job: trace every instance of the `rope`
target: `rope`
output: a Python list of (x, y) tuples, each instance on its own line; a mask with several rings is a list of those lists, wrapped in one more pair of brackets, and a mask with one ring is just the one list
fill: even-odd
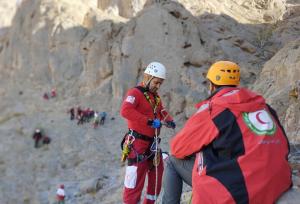
[(192, 194), (191, 194), (188, 204), (192, 204)]
[[(156, 164), (155, 167), (155, 199), (154, 204), (156, 203), (157, 199), (157, 194), (158, 178), (158, 166), (157, 162), (158, 150), (158, 135), (157, 131), (158, 131), (156, 127), (155, 132), (155, 141), (156, 145), (155, 150), (155, 155), (154, 157), (156, 161), (157, 166)], [(162, 162), (161, 160), (160, 162)]]

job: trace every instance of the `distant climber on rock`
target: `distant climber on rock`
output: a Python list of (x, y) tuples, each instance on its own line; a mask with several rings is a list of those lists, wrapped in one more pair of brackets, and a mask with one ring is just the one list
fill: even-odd
[(104, 124), (107, 114), (106, 112), (101, 112), (100, 117), (101, 117), (100, 122), (101, 125), (105, 125)]
[(50, 144), (51, 140), (51, 138), (45, 135), (45, 136), (42, 137), (42, 140), (43, 144), (47, 144), (46, 145)]
[(32, 137), (33, 137), (34, 141), (35, 141), (34, 146), (36, 148), (37, 148), (44, 144), (50, 144), (51, 140), (51, 138), (45, 135), (44, 136), (41, 130), (42, 129), (36, 129)]
[(159, 145), (160, 140), (159, 137), (162, 121), (169, 123), (172, 128), (176, 126), (171, 116), (166, 111), (164, 116), (161, 112), (164, 108), (160, 97), (157, 92), (166, 78), (166, 70), (165, 66), (158, 62), (152, 62), (147, 66), (143, 76), (143, 81), (137, 86), (129, 89), (122, 103), (120, 114), (127, 120), (129, 132), (125, 136), (122, 143), (123, 148), (121, 161), (125, 162), (127, 159), (128, 165), (126, 168), (126, 172), (124, 184), (123, 199), (123, 203), (130, 204), (135, 204), (140, 203), (141, 196), (146, 178), (147, 177), (148, 183), (143, 204), (154, 204), (158, 197), (161, 189), (161, 182), (164, 167), (160, 150)]
[(77, 125), (83, 124), (84, 122), (84, 113), (82, 110), (78, 116), (77, 114), (77, 118), (78, 120)]
[(39, 146), (39, 143), (42, 138), (42, 134), (40, 129), (36, 129), (32, 137), (33, 137), (34, 141), (35, 141), (34, 146), (36, 148), (40, 147)]
[(65, 204), (65, 193), (64, 186), (62, 183), (57, 190), (56, 195), (56, 199), (57, 203), (55, 204)]
[(46, 101), (47, 99), (48, 101), (49, 97), (47, 93), (44, 93), (43, 97)]
[(239, 87), (241, 69), (236, 63), (229, 61), (218, 61), (211, 66), (207, 73), (210, 95), (206, 100), (199, 102), (196, 106), (197, 111), (189, 118), (183, 128), (172, 138), (170, 146), (171, 153), (166, 163), (163, 182), (164, 194), (162, 198), (162, 204), (179, 204), (182, 190), (183, 181), (192, 186), (192, 204), (202, 203), (207, 204), (216, 203), (229, 204), (233, 203), (254, 204), (271, 204), (276, 203), (280, 196), (292, 186), (291, 171), (288, 160), (289, 150), (289, 142), (275, 110), (268, 104), (262, 96), (246, 88)]
[(73, 107), (69, 110), (70, 116), (70, 120), (74, 120), (75, 118), (75, 109)]
[(94, 113), (93, 125), (93, 129), (94, 127), (95, 129), (99, 126), (100, 122), (100, 117), (98, 112), (96, 110)]
[(91, 122), (89, 121), (91, 120), (95, 117), (94, 116), (95, 111), (92, 109), (90, 109), (87, 113), (87, 120), (88, 118), (87, 122)]
[(82, 114), (82, 110), (80, 106), (77, 106), (76, 111), (76, 117), (78, 120), (81, 114)]
[(51, 91), (51, 97), (53, 98), (57, 96), (56, 89), (54, 87)]

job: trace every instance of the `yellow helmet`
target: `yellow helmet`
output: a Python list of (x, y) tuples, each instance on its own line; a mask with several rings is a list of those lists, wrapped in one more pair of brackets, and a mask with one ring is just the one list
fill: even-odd
[(210, 80), (213, 84), (218, 85), (239, 85), (240, 79), (240, 68), (236, 63), (229, 61), (219, 61), (215, 63), (209, 68), (206, 78)]

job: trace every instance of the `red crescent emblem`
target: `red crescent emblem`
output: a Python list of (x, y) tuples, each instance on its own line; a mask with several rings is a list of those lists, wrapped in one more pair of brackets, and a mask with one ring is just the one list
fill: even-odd
[(262, 112), (258, 112), (256, 115), (256, 118), (259, 123), (264, 124), (268, 124), (268, 123), (263, 121), (259, 116)]

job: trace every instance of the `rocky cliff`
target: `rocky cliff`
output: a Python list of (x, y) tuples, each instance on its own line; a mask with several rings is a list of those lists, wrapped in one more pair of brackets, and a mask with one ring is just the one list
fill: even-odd
[[(119, 141), (127, 128), (118, 114), (120, 103), (127, 89), (137, 84), (146, 65), (152, 61), (160, 61), (167, 67), (168, 77), (160, 93), (168, 110), (175, 118), (179, 128), (194, 111), (194, 104), (207, 96), (207, 83), (204, 77), (208, 68), (215, 60), (225, 59), (235, 61), (242, 67), (242, 85), (260, 92), (277, 111), (292, 144), (300, 143), (300, 101), (299, 97), (300, 83), (300, 6), (298, 1), (272, 0), (265, 1), (257, 0), (230, 1), (220, 0), (200, 1), (180, 0), (176, 1), (92, 0), (26, 0), (14, 2), (6, 0), (0, 3), (1, 18), (0, 25), (0, 94), (0, 135), (1, 140), (0, 157), (0, 203), (52, 203), (58, 183), (64, 183), (68, 189), (67, 202), (72, 203), (120, 203), (123, 174), (123, 168), (119, 166)], [(94, 130), (87, 124), (80, 126), (68, 119), (67, 111), (70, 107), (79, 105), (106, 112), (116, 120), (110, 120), (101, 128)], [(34, 149), (31, 134), (35, 127), (42, 127), (52, 139), (51, 145), (39, 149)], [(53, 88), (57, 89), (57, 97), (46, 101), (41, 96)], [(175, 132), (164, 130), (163, 146), (168, 149), (168, 140)]]

